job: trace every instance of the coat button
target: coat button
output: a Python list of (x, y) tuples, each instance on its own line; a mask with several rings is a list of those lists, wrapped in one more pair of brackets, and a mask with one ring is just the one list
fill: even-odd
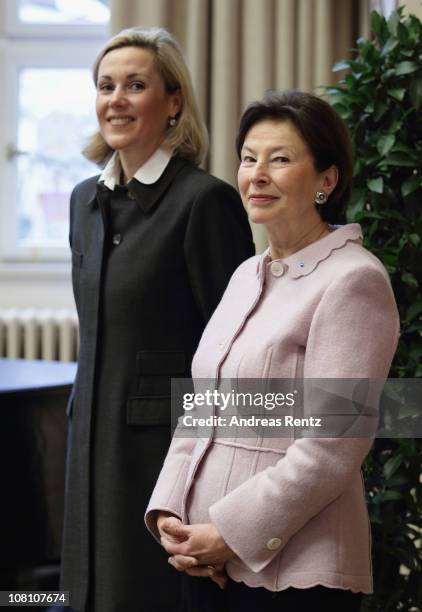
[(280, 547), (281, 543), (281, 539), (277, 538), (271, 538), (267, 543), (267, 549), (272, 550), (270, 551), (276, 550)]
[(128, 190), (128, 195), (129, 199), (134, 200), (136, 199), (135, 195), (134, 195), (129, 191)]
[(121, 235), (122, 234), (118, 233), (114, 235), (112, 239), (113, 244), (117, 246), (118, 245), (121, 243)]
[(284, 266), (281, 262), (277, 261), (273, 261), (270, 266), (271, 273), (276, 277), (280, 277), (284, 274), (285, 270)]

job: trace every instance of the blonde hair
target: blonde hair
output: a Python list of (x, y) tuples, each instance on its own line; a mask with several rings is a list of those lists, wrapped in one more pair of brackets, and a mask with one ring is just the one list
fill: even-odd
[[(100, 63), (106, 54), (113, 50), (125, 47), (139, 47), (151, 50), (154, 54), (157, 69), (164, 82), (166, 93), (171, 94), (180, 89), (182, 101), (182, 108), (177, 117), (176, 125), (168, 128), (167, 134), (162, 144), (163, 148), (172, 149), (174, 152), (198, 165), (203, 161), (208, 149), (208, 135), (198, 110), (188, 69), (178, 43), (169, 32), (162, 28), (148, 28), (134, 27), (122, 31), (110, 40), (97, 56), (93, 69), (93, 78), (96, 86)], [(113, 149), (105, 141), (101, 133), (97, 131), (88, 142), (83, 151), (85, 157), (101, 166), (105, 165), (113, 153)]]

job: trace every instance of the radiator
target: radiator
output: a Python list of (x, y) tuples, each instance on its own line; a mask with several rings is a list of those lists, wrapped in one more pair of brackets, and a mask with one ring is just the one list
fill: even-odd
[(78, 323), (76, 313), (70, 310), (0, 309), (0, 357), (5, 358), (17, 359), (21, 358), (39, 360), (76, 361), (79, 345)]

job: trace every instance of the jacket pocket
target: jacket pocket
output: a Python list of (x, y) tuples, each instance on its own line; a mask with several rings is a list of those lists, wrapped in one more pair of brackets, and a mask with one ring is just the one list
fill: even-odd
[(142, 350), (137, 352), (136, 359), (136, 379), (132, 395), (137, 396), (165, 396), (170, 397), (171, 391), (171, 378), (174, 377), (186, 376), (186, 357), (184, 351), (146, 351)]
[(157, 396), (135, 396), (128, 398), (126, 406), (126, 421), (128, 425), (161, 426), (171, 426), (171, 403), (170, 396)]
[(175, 350), (139, 350), (136, 355), (136, 379), (132, 392), (127, 401), (126, 410), (127, 424), (147, 425), (158, 425), (171, 426), (171, 377), (186, 376), (187, 357), (183, 351)]

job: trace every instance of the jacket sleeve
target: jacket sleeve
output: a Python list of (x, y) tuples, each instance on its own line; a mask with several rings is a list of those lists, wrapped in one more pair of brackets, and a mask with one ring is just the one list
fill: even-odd
[(196, 197), (189, 217), (184, 244), (184, 250), (192, 288), (196, 302), (205, 322), (208, 321), (220, 300), (235, 269), (246, 259), (254, 255), (254, 246), (250, 227), (239, 196), (231, 186), (215, 178), (201, 190)]
[(145, 522), (148, 529), (155, 538), (160, 542), (156, 523), (158, 511), (166, 511), (181, 519), (182, 519), (182, 501), (193, 451), (196, 445), (197, 439), (194, 437), (185, 438), (174, 435), (167, 455), (145, 513)]
[[(295, 440), (288, 448), (286, 453), (277, 463), (252, 477), (210, 507), (210, 516), (225, 541), (252, 571), (258, 572), (266, 567), (295, 533), (343, 492), (363, 461), (371, 446), (371, 438), (304, 438)], [(398, 335), (398, 315), (391, 287), (383, 270), (367, 266), (368, 269), (355, 270), (332, 283), (325, 292), (316, 309), (311, 322), (305, 354), (304, 378), (350, 378), (383, 379), (387, 376), (396, 347)]]

